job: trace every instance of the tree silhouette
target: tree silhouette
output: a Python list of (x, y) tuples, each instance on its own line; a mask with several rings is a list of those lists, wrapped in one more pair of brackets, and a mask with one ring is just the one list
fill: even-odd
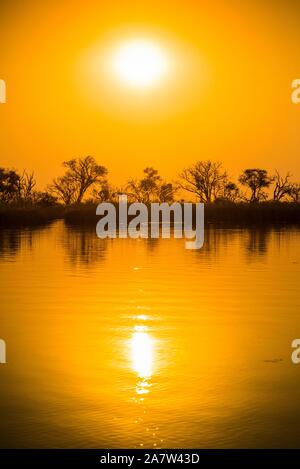
[(268, 176), (268, 174), (266, 170), (254, 168), (255, 169), (246, 169), (239, 178), (239, 182), (243, 185), (248, 187), (251, 191), (250, 202), (258, 202), (267, 198), (267, 194), (263, 190), (264, 188), (268, 188), (272, 182), (272, 178)]
[(134, 200), (139, 202), (148, 203), (156, 201), (163, 202), (169, 202), (173, 201), (176, 189), (172, 183), (168, 183), (162, 180), (162, 179), (158, 173), (158, 171), (151, 167), (144, 168), (144, 176), (141, 180), (133, 179), (128, 182), (126, 187), (127, 191), (127, 195)]
[(14, 170), (9, 170), (4, 168), (0, 168), (0, 198), (1, 202), (6, 203), (10, 203), (15, 201), (18, 195), (18, 192), (20, 177)]
[(148, 167), (144, 169), (144, 172), (145, 176), (140, 182), (140, 187), (143, 194), (144, 201), (147, 203), (148, 202), (158, 193), (159, 188), (159, 184), (162, 178), (158, 175), (158, 171), (151, 167)]
[(163, 203), (170, 203), (174, 201), (175, 194), (176, 190), (173, 185), (172, 183), (162, 183), (159, 189), (159, 201)]
[(224, 183), (223, 188), (221, 189), (219, 197), (215, 200), (220, 201), (238, 202), (239, 200), (243, 200), (243, 196), (241, 193), (239, 187), (233, 182), (229, 181)]
[(66, 175), (59, 177), (54, 179), (52, 183), (49, 187), (50, 194), (57, 198), (66, 205), (71, 205), (69, 204), (75, 203), (77, 196), (77, 184), (75, 184), (73, 180)]
[(33, 203), (38, 206), (43, 207), (49, 207), (57, 205), (57, 199), (58, 198), (46, 191), (35, 191), (33, 197)]
[[(21, 175), (13, 169), (0, 168), (0, 205), (17, 206), (52, 206), (60, 202), (67, 205), (83, 202), (96, 203), (107, 201), (118, 203), (120, 195), (126, 193), (130, 201), (136, 201), (146, 203), (157, 202), (172, 203), (179, 187), (195, 195), (197, 200), (204, 203), (219, 202), (226, 202), (237, 203), (241, 201), (258, 202), (266, 200), (279, 202), (286, 201), (293, 203), (300, 203), (300, 183), (292, 182), (290, 172), (283, 176), (276, 170), (274, 175), (270, 176), (266, 170), (257, 168), (245, 169), (239, 178), (239, 183), (250, 190), (250, 195), (246, 197), (241, 191), (238, 185), (230, 180), (221, 162), (199, 161), (182, 171), (179, 183), (175, 185), (170, 182), (165, 181), (153, 167), (146, 167), (143, 171), (142, 179), (131, 179), (124, 188), (113, 186), (107, 178), (107, 168), (98, 164), (92, 156), (74, 159), (64, 162), (65, 173), (61, 176), (54, 179), (46, 191), (36, 190), (36, 181), (33, 173), (28, 173), (25, 169)], [(264, 191), (272, 185), (272, 190)]]
[(222, 163), (218, 162), (213, 162), (209, 160), (205, 161), (198, 161), (192, 166), (184, 170), (180, 175), (181, 182), (179, 184), (181, 188), (196, 195), (200, 202), (211, 202), (217, 199), (221, 193), (224, 186), (227, 182), (227, 174), (222, 167)]
[(101, 202), (118, 202), (118, 196), (124, 193), (126, 191), (118, 187), (111, 185), (107, 179), (106, 180), (105, 178), (101, 184), (100, 188), (97, 188), (93, 189), (92, 194), (92, 202), (98, 203)]
[(299, 203), (300, 201), (300, 183), (294, 183), (290, 185), (289, 197), (290, 196), (293, 202)]
[(18, 194), (17, 196), (19, 201), (21, 201), (27, 203), (32, 203), (34, 200), (34, 196), (35, 192), (34, 189), (36, 185), (36, 181), (34, 177), (34, 173), (28, 173), (24, 169), (22, 176), (19, 177), (18, 184), (18, 188), (17, 190)]
[(275, 184), (273, 192), (273, 200), (278, 201), (282, 200), (285, 197), (290, 195), (291, 187), (290, 181), (289, 180), (291, 176), (289, 172), (284, 177), (280, 175), (280, 174), (276, 169), (274, 177), (273, 175), (273, 181)]
[(80, 203), (82, 200), (88, 189), (97, 184), (101, 184), (105, 175), (107, 174), (107, 169), (103, 166), (98, 165), (92, 156), (86, 156), (88, 157), (74, 159), (64, 162), (63, 165), (67, 170), (65, 174), (61, 177), (54, 179), (52, 184), (50, 187), (50, 191), (57, 196), (67, 205), (74, 203)]

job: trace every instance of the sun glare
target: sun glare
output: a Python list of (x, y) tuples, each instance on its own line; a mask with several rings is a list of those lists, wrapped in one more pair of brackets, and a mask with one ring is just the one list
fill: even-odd
[(153, 42), (146, 40), (132, 40), (121, 45), (116, 51), (113, 57), (113, 66), (115, 74), (119, 81), (131, 87), (138, 88), (145, 88), (150, 87), (158, 83), (165, 75), (167, 71), (167, 59), (165, 54), (161, 48)]
[(137, 328), (132, 337), (131, 342), (131, 347), (132, 365), (134, 370), (140, 378), (147, 378), (151, 377), (152, 373), (153, 359), (153, 340), (149, 334), (142, 329), (142, 331)]

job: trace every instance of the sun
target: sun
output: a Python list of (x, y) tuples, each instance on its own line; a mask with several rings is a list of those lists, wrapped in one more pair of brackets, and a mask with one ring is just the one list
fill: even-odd
[(133, 40), (123, 43), (118, 47), (113, 55), (113, 67), (115, 75), (120, 82), (133, 88), (147, 88), (158, 84), (164, 77), (166, 75), (168, 62), (167, 60), (166, 53), (153, 41), (140, 39), (142, 40)]

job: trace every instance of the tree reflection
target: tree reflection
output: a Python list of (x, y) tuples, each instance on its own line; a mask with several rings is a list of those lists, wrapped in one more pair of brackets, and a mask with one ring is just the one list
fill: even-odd
[(245, 247), (246, 253), (250, 256), (263, 256), (267, 253), (269, 241), (271, 230), (267, 228), (255, 228), (247, 230), (247, 235), (245, 243)]
[(94, 229), (89, 227), (65, 226), (62, 235), (62, 243), (67, 253), (69, 261), (74, 265), (88, 266), (104, 260), (106, 256), (106, 252), (109, 241), (100, 239), (97, 237)]

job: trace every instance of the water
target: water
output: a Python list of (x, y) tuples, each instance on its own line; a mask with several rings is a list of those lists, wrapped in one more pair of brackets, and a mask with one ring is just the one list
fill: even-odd
[(8, 364), (0, 366), (0, 447), (129, 447), (133, 448), (196, 447), (294, 447), (300, 445), (300, 367), (291, 362), (291, 341), (300, 336), (300, 232), (295, 229), (275, 230), (208, 229), (204, 246), (200, 251), (186, 251), (183, 240), (98, 240), (92, 230), (68, 228), (61, 222), (56, 222), (49, 227), (31, 230), (1, 230), (0, 235), (0, 279), (1, 318), (0, 337), (6, 341)]

